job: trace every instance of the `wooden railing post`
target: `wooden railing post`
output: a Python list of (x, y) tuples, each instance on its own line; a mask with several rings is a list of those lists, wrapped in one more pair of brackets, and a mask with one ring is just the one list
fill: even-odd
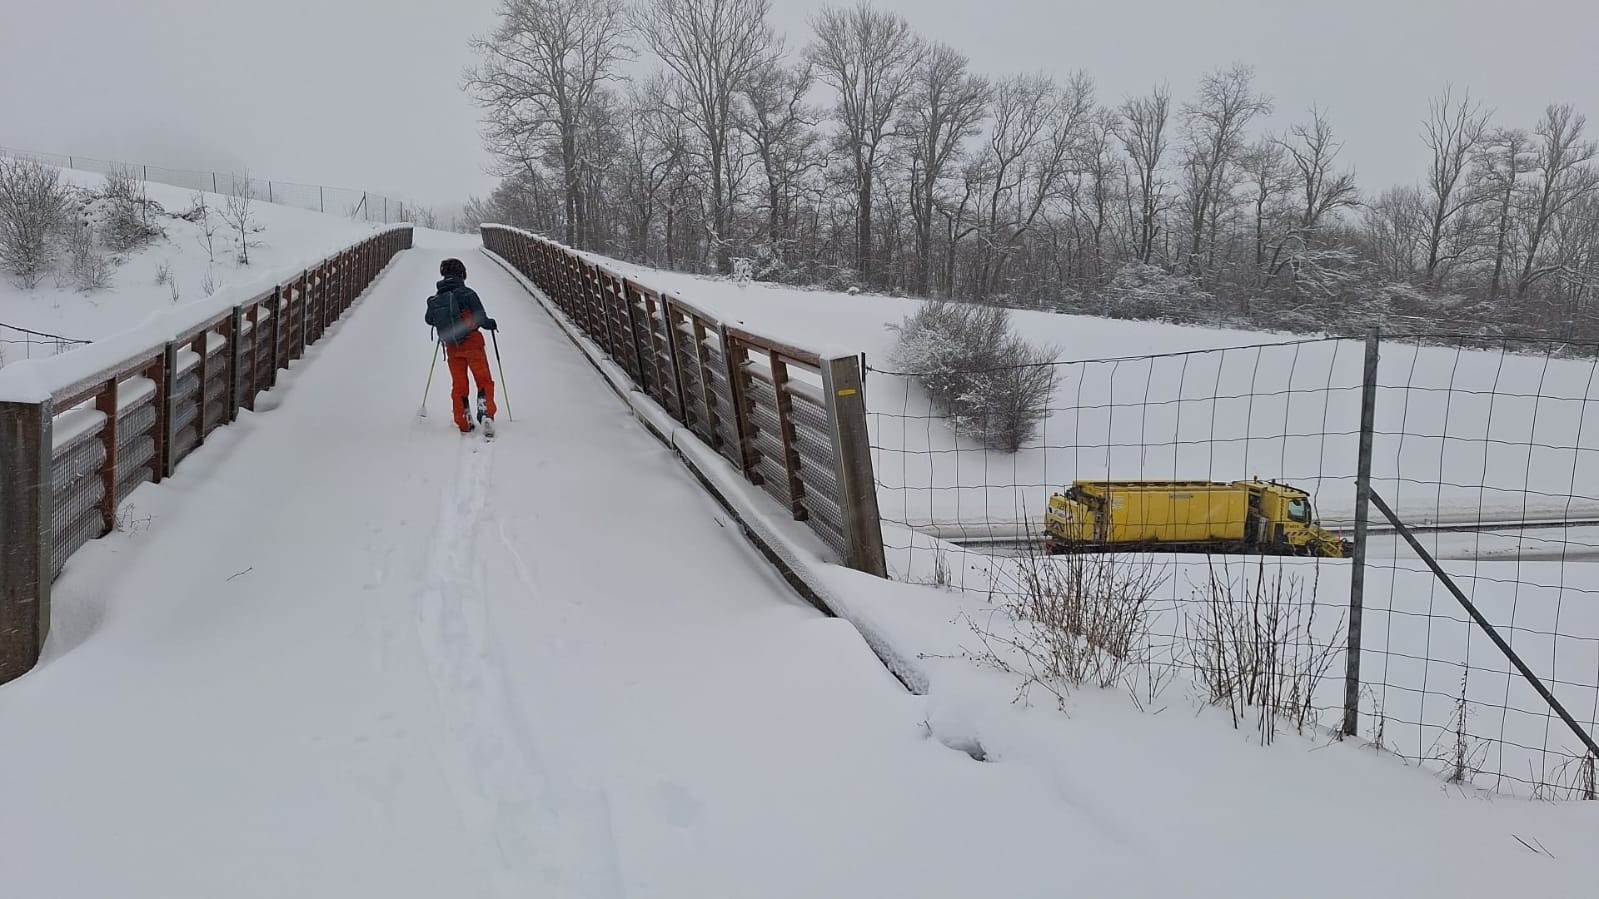
[(102, 528), (98, 536), (105, 536), (114, 530), (117, 504), (119, 430), (118, 426), (119, 408), (119, 382), (115, 377), (103, 386), (96, 398), (96, 409), (105, 416), (100, 435), (105, 456), (101, 469), (101, 476), (103, 491), (100, 506), (102, 517)]
[(725, 324), (717, 324), (716, 329), (729, 386), (729, 399), (732, 409), (734, 432), (744, 473), (752, 483), (761, 484), (763, 479), (757, 468), (756, 459), (757, 452), (749, 425), (743, 366), (747, 358), (747, 350), (735, 340), (730, 339)]
[(209, 394), (210, 372), (208, 347), (210, 330), (208, 329), (200, 332), (191, 342), (190, 349), (198, 354), (199, 360), (193, 370), (197, 378), (195, 397), (196, 412), (195, 419), (196, 437), (195, 448), (202, 446), (206, 437), (205, 414), (207, 406), (211, 398)]
[(169, 357), (164, 353), (156, 357), (143, 374), (155, 384), (155, 391), (152, 406), (156, 413), (157, 421), (151, 431), (154, 447), (149, 464), (153, 483), (160, 483), (165, 479), (167, 446), (170, 438), (168, 400), (170, 383), (167, 376)]
[(177, 464), (176, 439), (176, 388), (179, 378), (177, 371), (177, 356), (180, 344), (169, 341), (165, 346), (163, 361), (163, 376), (158, 427), (162, 436), (158, 480), (171, 477)]
[[(245, 314), (242, 306), (234, 306), (229, 321), (229, 373), (227, 389), (228, 409), (222, 421), (231, 424), (237, 420), (237, 413), (243, 404), (243, 388), (241, 384), (242, 367), (244, 358), (243, 345), (243, 324), (245, 320)], [(252, 327), (251, 333), (252, 341), (255, 336), (255, 331)], [(254, 374), (253, 367), (250, 374), (253, 382)]]
[(683, 372), (681, 364), (679, 336), (672, 315), (669, 297), (665, 293), (657, 294), (657, 306), (665, 342), (664, 350), (670, 365), (671, 389), (676, 399), (676, 420), (689, 427), (689, 415), (690, 401), (685, 392)]
[(787, 365), (776, 351), (768, 351), (767, 358), (772, 377), (779, 429), (778, 441), (781, 446), (783, 455), (782, 464), (787, 480), (787, 493), (789, 497), (789, 510), (795, 520), (804, 520), (809, 516), (804, 504), (805, 489), (801, 475), (797, 433), (793, 421), (792, 398), (789, 392), (789, 378)]
[(858, 356), (823, 358), (821, 368), (828, 426), (832, 440), (835, 469), (842, 500), (842, 514), (849, 557), (846, 561), (851, 568), (880, 577), (888, 577), (866, 414), (862, 374)]
[(255, 398), (263, 387), (261, 372), (261, 333), (260, 312), (262, 303), (258, 301), (251, 304), (247, 319), (250, 326), (251, 344), (251, 356), (249, 386), (244, 398), (244, 407), (253, 412), (255, 408)]
[(282, 360), (285, 331), (284, 288), (279, 284), (272, 293), (271, 306), (272, 337), (271, 352), (271, 364), (268, 371), (266, 388), (271, 389), (278, 384), (278, 370), (287, 364)]
[(0, 402), (0, 501), (0, 684), (21, 676), (36, 664), (49, 630), (51, 584), (53, 577), (52, 403), (48, 399), (39, 403)]

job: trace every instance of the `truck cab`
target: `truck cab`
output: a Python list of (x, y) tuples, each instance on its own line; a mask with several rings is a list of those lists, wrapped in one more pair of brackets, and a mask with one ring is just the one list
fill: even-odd
[(1267, 530), (1254, 538), (1260, 544), (1276, 544), (1296, 554), (1339, 558), (1348, 556), (1351, 546), (1319, 525), (1308, 491), (1272, 481), (1251, 480), (1234, 482), (1234, 486), (1249, 490), (1251, 510), (1258, 514), (1258, 526)]

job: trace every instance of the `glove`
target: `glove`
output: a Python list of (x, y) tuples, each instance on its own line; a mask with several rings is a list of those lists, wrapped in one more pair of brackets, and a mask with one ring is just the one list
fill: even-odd
[(491, 331), (497, 331), (497, 322), (491, 318), (487, 318), (483, 321), (482, 328)]

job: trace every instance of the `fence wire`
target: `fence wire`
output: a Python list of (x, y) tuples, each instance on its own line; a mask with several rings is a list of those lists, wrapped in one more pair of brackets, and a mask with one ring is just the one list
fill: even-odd
[(91, 341), (0, 323), (0, 369), (10, 363), (32, 358), (45, 358), (65, 352), (77, 346), (86, 345)]
[[(1052, 363), (1048, 411), (1014, 453), (984, 445), (985, 422), (955, 421), (932, 401), (924, 380), (908, 372), (873, 370), (869, 387), (874, 460), (891, 575), (972, 593), (1009, 608), (1036, 599), (1043, 571), (1066, 572), (1052, 583), (1076, 583), (1108, 553), (1149, 595), (1144, 649), (1150, 662), (1214, 690), (1219, 627), (1240, 643), (1276, 642), (1276, 660), (1297, 672), (1304, 720), (1335, 730), (1344, 707), (1353, 561), (1344, 554), (1310, 555), (1274, 539), (1273, 524), (1302, 528), (1286, 505), (1280, 515), (1226, 498), (1274, 483), (1307, 493), (1310, 520), (1328, 532), (1327, 547), (1354, 538), (1367, 357), (1364, 340), (1316, 339), (1125, 358)], [(1371, 485), (1589, 735), (1599, 731), (1599, 345), (1426, 336), (1384, 339), (1372, 384)], [(1551, 798), (1593, 794), (1592, 756), (1387, 520), (1373, 509), (1366, 547), (1357, 735), (1465, 784)], [(1079, 523), (1102, 494), (1153, 526), (1141, 544), (1120, 543), (1084, 524), (1056, 524), (1058, 555), (1051, 555), (1044, 515), (1053, 495)], [(1170, 508), (1105, 482), (1169, 482)], [(1214, 532), (1179, 541), (1202, 518)]]
[(140, 180), (192, 190), (224, 194), (230, 193), (236, 184), (247, 182), (255, 199), (277, 204), (342, 216), (367, 222), (389, 224), (411, 221), (415, 213), (412, 204), (400, 199), (358, 189), (281, 181), (246, 176), (242, 173), (180, 169), (82, 156), (41, 153), (0, 146), (0, 157), (30, 160), (56, 167), (108, 175), (117, 172), (125, 172)]

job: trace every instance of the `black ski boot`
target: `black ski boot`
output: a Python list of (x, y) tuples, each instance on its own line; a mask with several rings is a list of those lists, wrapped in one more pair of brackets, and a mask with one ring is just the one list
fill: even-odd
[(487, 414), (486, 392), (480, 389), (478, 393), (477, 404), (477, 419), (483, 426), (485, 439), (492, 439), (495, 434), (493, 417)]

